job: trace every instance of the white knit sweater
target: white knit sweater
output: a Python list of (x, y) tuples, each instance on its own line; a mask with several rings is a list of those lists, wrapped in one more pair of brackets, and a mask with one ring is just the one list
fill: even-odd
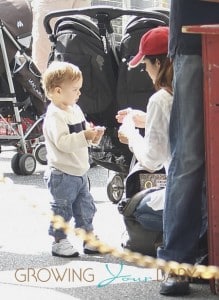
[(52, 102), (48, 107), (46, 115), (43, 126), (43, 132), (45, 139), (45, 141), (47, 152), (48, 167), (54, 167), (59, 170), (71, 175), (80, 176), (84, 175), (89, 169), (88, 143), (84, 135), (83, 131), (86, 127), (86, 121), (84, 115), (79, 106), (75, 104), (66, 111), (62, 110), (56, 106)]

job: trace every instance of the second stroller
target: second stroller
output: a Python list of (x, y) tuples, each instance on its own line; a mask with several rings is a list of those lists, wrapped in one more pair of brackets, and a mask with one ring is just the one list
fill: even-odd
[(46, 164), (45, 147), (43, 143), (42, 128), (43, 114), (46, 109), (46, 102), (40, 82), (41, 75), (30, 57), (31, 49), (32, 12), (28, 1), (20, 0), (18, 1), (1, 1), (0, 26), (0, 120), (0, 149), (5, 145), (13, 145), (16, 149), (16, 153), (13, 157), (11, 163), (12, 170), (19, 175), (31, 175), (35, 170), (36, 164), (36, 160), (43, 164)]

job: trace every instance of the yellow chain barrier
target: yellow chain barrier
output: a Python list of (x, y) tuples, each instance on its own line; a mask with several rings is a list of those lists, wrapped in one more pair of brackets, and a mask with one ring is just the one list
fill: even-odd
[[(75, 229), (70, 226), (62, 217), (54, 214), (51, 218), (51, 222), (52, 222), (55, 229), (62, 229), (66, 234), (73, 233), (91, 246), (96, 247), (99, 252), (103, 254), (109, 254), (117, 258), (119, 258), (131, 263), (133, 263), (141, 267), (158, 268), (156, 269), (162, 270), (166, 273), (175, 273), (176, 275), (187, 276), (197, 278), (210, 279), (214, 279), (219, 280), (219, 267), (215, 266), (195, 265), (188, 264), (184, 263), (179, 263), (175, 261), (167, 261), (149, 256), (145, 256), (139, 253), (130, 251), (126, 249), (121, 251), (104, 243), (97, 239), (93, 233), (87, 233), (85, 230), (77, 228)], [(0, 174), (0, 184), (6, 184), (12, 180)], [(41, 212), (45, 217), (49, 214)], [(34, 205), (33, 208), (37, 208), (37, 205)]]
[(96, 247), (100, 253), (105, 254), (110, 254), (115, 257), (120, 258), (128, 262), (133, 263), (141, 267), (157, 268), (166, 272), (167, 273), (171, 272), (177, 275), (193, 277), (197, 278), (210, 279), (219, 279), (219, 267), (215, 266), (195, 265), (188, 264), (184, 263), (179, 263), (175, 261), (167, 261), (148, 256), (145, 256), (139, 253), (130, 251), (126, 249), (122, 252), (96, 239), (95, 235), (91, 233), (86, 233), (86, 231), (82, 229), (74, 229), (67, 223), (64, 220), (61, 216), (53, 215), (51, 220), (55, 229), (62, 229), (66, 234), (73, 233), (78, 236), (90, 245)]

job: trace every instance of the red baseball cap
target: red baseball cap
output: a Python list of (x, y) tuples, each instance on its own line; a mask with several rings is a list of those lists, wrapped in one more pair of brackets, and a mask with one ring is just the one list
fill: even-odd
[(134, 68), (138, 66), (143, 60), (145, 56), (155, 55), (166, 54), (168, 51), (168, 42), (169, 28), (165, 26), (159, 26), (148, 31), (143, 35), (140, 41), (139, 50), (135, 57), (129, 62), (129, 66), (130, 68)]

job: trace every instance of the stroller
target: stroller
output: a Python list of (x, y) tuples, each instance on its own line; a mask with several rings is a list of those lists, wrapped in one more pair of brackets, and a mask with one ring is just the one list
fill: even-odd
[[(132, 159), (132, 154), (127, 145), (121, 144), (118, 139), (117, 134), (119, 125), (115, 119), (115, 115), (118, 110), (129, 107), (136, 109), (140, 109), (145, 111), (148, 99), (153, 94), (154, 90), (152, 82), (147, 73), (141, 71), (142, 67), (140, 66), (135, 69), (128, 70), (127, 63), (137, 52), (140, 39), (143, 34), (148, 30), (157, 26), (165, 26), (169, 24), (168, 11), (144, 10), (128, 10), (110, 7), (111, 6), (94, 6), (90, 8), (57, 11), (49, 13), (44, 20), (44, 25), (52, 45), (49, 62), (54, 60), (67, 61), (79, 66), (84, 77), (82, 91), (79, 101), (79, 104), (86, 115), (87, 120), (95, 124), (106, 126), (106, 130), (99, 146), (91, 148), (91, 155), (92, 159), (95, 163), (104, 167), (111, 171), (112, 175), (108, 177), (107, 190), (107, 194), (110, 200), (114, 203), (118, 203), (121, 199), (124, 192), (124, 180), (129, 172)], [(116, 45), (114, 28), (112, 24), (115, 19), (117, 20), (124, 16), (132, 16), (118, 45)], [(53, 29), (49, 23), (53, 18), (58, 18)]]
[(13, 0), (1, 1), (0, 24), (0, 119), (0, 150), (2, 145), (10, 145), (15, 146), (17, 151), (11, 161), (12, 170), (19, 175), (30, 175), (35, 171), (36, 165), (36, 160), (42, 164), (46, 164), (45, 147), (43, 143), (42, 128), (43, 115), (46, 108), (46, 102), (43, 91), (40, 84), (40, 74), (30, 57), (31, 47), (32, 12), (28, 1), (21, 0), (11, 1)]

